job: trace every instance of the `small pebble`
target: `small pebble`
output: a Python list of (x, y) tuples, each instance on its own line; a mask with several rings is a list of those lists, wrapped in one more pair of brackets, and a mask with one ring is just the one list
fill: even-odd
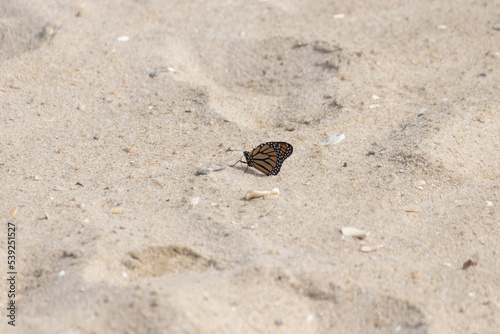
[(465, 270), (472, 266), (475, 266), (477, 263), (473, 261), (470, 259), (466, 261), (463, 265), (462, 269)]
[(124, 149), (126, 151), (124, 152), (131, 153), (136, 151), (139, 149), (136, 147), (133, 147)]
[(499, 22), (495, 24), (494, 24), (492, 28), (495, 30), (500, 31), (500, 22)]
[(368, 155), (374, 155), (377, 153), (374, 151), (370, 151), (369, 150)]
[(340, 142), (345, 139), (345, 135), (343, 134), (338, 134), (330, 136), (324, 140), (321, 144), (323, 145), (336, 144)]
[(51, 38), (55, 33), (56, 27), (52, 24), (48, 23), (43, 29), (41, 33), (41, 37), (45, 39)]
[(211, 173), (213, 171), (218, 171), (223, 169), (226, 167), (222, 164), (219, 164), (205, 163), (202, 167), (198, 169), (195, 175), (207, 175)]
[(58, 277), (62, 277), (66, 274), (64, 270), (62, 270), (58, 273)]
[(116, 41), (125, 42), (129, 40), (129, 36), (123, 35), (124, 36), (120, 36), (116, 39), (118, 40)]
[(491, 201), (486, 201), (486, 205), (489, 207), (492, 207), (493, 206), (493, 202)]
[(342, 19), (346, 16), (344, 15), (346, 14), (341, 13), (333, 15), (333, 18), (336, 19)]
[(437, 29), (444, 30), (448, 29), (447, 28), (447, 26), (445, 25), (439, 25), (438, 24)]

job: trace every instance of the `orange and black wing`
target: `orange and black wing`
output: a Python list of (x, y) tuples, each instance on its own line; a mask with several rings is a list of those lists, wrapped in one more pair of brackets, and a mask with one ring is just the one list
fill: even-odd
[(248, 165), (253, 167), (267, 175), (276, 175), (278, 174), (285, 159), (289, 157), (293, 152), (293, 148), (290, 144), (283, 142), (269, 142), (260, 145), (246, 155)]

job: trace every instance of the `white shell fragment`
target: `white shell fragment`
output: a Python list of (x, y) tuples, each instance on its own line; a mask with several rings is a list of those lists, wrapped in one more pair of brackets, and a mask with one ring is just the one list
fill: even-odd
[(200, 199), (200, 197), (193, 197), (192, 199), (191, 197), (190, 204), (193, 206), (197, 205)]
[(343, 134), (338, 134), (330, 136), (324, 140), (321, 144), (323, 145), (336, 144), (340, 142), (345, 139), (345, 135)]
[(346, 236), (352, 236), (360, 239), (364, 239), (369, 233), (368, 232), (364, 230), (360, 230), (355, 228), (349, 227), (345, 227), (341, 229), (342, 234)]
[(218, 171), (223, 169), (226, 167), (222, 164), (218, 164), (206, 163), (201, 168), (197, 170), (196, 175), (207, 175), (211, 173), (213, 171)]
[(384, 246), (382, 245), (378, 245), (380, 246), (365, 246), (361, 247), (360, 251), (366, 253), (374, 252), (378, 250), (380, 248)]
[(253, 198), (262, 197), (270, 195), (274, 195), (279, 196), (279, 192), (280, 193), (278, 188), (275, 188), (270, 191), (257, 191), (253, 190), (249, 191), (245, 194), (245, 199), (249, 200)]
[(124, 36), (119, 36), (117, 39), (117, 41), (125, 42), (129, 40), (129, 36), (123, 35)]

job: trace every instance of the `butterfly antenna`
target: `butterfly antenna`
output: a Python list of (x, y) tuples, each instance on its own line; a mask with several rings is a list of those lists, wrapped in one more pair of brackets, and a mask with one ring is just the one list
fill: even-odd
[(232, 149), (231, 147), (229, 148), (224, 152), (228, 153), (226, 152), (231, 152), (236, 151), (243, 152), (243, 150), (238, 150)]

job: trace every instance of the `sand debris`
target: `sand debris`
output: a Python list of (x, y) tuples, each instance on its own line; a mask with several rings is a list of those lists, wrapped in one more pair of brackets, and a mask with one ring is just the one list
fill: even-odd
[(343, 227), (341, 230), (342, 234), (345, 236), (352, 236), (360, 239), (364, 239), (369, 233), (367, 231), (354, 228), (350, 227)]
[(469, 267), (477, 265), (477, 263), (470, 259), (463, 263), (462, 269), (465, 270), (467, 270)]
[(209, 174), (213, 171), (218, 171), (223, 169), (226, 167), (222, 164), (219, 164), (205, 163), (202, 167), (197, 170), (195, 175), (207, 175)]
[(345, 139), (345, 135), (343, 134), (337, 134), (330, 136), (324, 140), (321, 144), (323, 145), (336, 144), (340, 142)]
[(139, 149), (136, 147), (129, 147), (131, 148), (126, 148), (123, 150), (127, 153), (131, 153), (136, 151)]
[(360, 251), (364, 253), (374, 252), (378, 250), (378, 249), (383, 247), (383, 245), (378, 245), (380, 246), (365, 246), (361, 247)]
[(114, 207), (109, 210), (109, 212), (112, 214), (122, 214), (124, 212), (123, 208), (119, 207)]
[(274, 188), (270, 191), (260, 191), (252, 190), (248, 191), (245, 195), (245, 199), (249, 200), (253, 198), (262, 197), (270, 195), (274, 195), (279, 196), (280, 193), (278, 188)]

